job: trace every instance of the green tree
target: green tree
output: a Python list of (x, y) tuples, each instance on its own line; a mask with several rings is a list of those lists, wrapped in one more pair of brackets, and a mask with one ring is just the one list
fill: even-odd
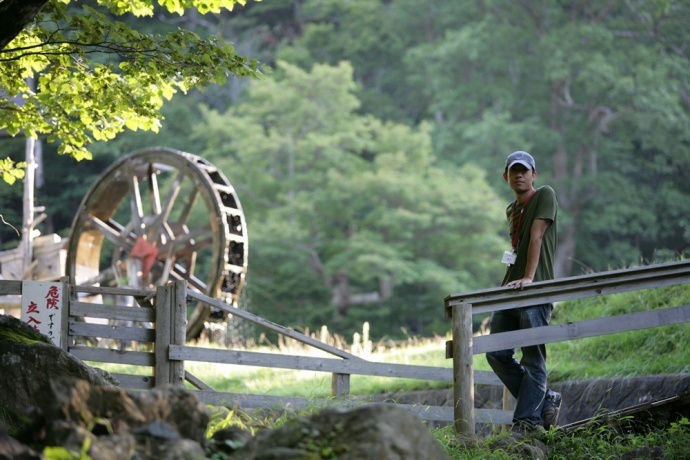
[(306, 69), (317, 63), (336, 65), (343, 60), (351, 61), (354, 71), (354, 78), (358, 82), (357, 95), (361, 103), (361, 111), (381, 119), (401, 122), (418, 121), (422, 118), (415, 110), (414, 92), (406, 85), (404, 67), (400, 65), (407, 45), (415, 38), (411, 35), (396, 33), (397, 24), (390, 5), (386, 2), (363, 0), (344, 2), (337, 0), (306, 0), (297, 11), (296, 20), (301, 26), (302, 34), (294, 38), (286, 37), (278, 48), (277, 57)]
[(420, 333), (431, 333), (430, 326), (437, 317), (436, 332), (445, 332), (439, 300), (449, 292), (496, 285), (500, 279), (502, 268), (497, 258), (503, 244), (502, 204), (487, 184), (482, 171), (474, 167), (439, 169), (432, 154), (428, 125), (416, 129), (356, 113), (359, 106), (351, 65), (343, 62), (336, 66), (316, 65), (308, 72), (281, 61), (273, 78), (249, 86), (247, 100), (224, 113), (209, 109), (195, 131), (206, 146), (202, 154), (226, 172), (243, 199), (252, 249), (251, 269), (248, 275), (249, 300), (254, 311), (280, 323), (313, 328), (326, 324), (340, 332), (358, 330), (363, 321), (371, 321), (374, 332), (399, 334), (401, 327)]
[[(215, 36), (203, 37), (189, 30), (172, 28), (164, 33), (143, 32), (117, 19), (131, 14), (137, 17), (153, 16), (155, 9), (153, 0), (122, 1), (100, 0), (88, 4), (72, 5), (69, 1), (57, 0), (24, 2), (7, 0), (0, 4), (2, 22), (13, 21), (12, 27), (3, 28), (0, 35), (0, 127), (11, 135), (46, 137), (49, 142), (59, 141), (59, 153), (68, 154), (78, 159), (92, 158), (87, 146), (93, 142), (110, 140), (125, 129), (158, 131), (160, 124), (160, 111), (164, 101), (169, 100), (175, 93), (226, 82), (228, 77), (255, 77), (259, 75), (256, 61), (239, 55), (231, 44)], [(191, 0), (183, 1), (159, 0), (160, 8), (182, 16), (190, 8), (204, 14), (233, 8), (236, 3), (244, 4), (245, 0)], [(12, 164), (2, 163), (3, 172), (12, 168)], [(135, 23), (145, 29), (146, 21), (140, 20)], [(31, 88), (31, 79), (36, 82), (36, 89)]]
[(556, 187), (562, 206), (561, 243), (557, 261), (561, 276), (582, 270), (599, 270), (675, 256), (687, 250), (687, 223), (683, 216), (689, 212), (682, 179), (687, 163), (688, 74), (687, 35), (683, 26), (690, 18), (687, 4), (678, 1), (602, 3), (596, 2), (549, 2), (538, 4), (500, 0), (458, 2), (428, 1), (422, 9), (416, 0), (349, 2), (305, 0), (294, 11), (304, 34), (284, 39), (279, 56), (306, 69), (318, 62), (351, 61), (359, 84), (360, 111), (380, 118), (418, 123), (425, 118), (433, 120), (434, 149), (441, 163), (452, 165), (474, 163), (492, 172), (488, 180), (507, 200), (511, 199), (498, 170), (508, 152), (521, 148), (534, 152), (540, 160), (541, 183), (548, 182)]
[[(421, 44), (407, 55), (409, 68), (420, 81), (427, 81), (433, 102), (430, 108), (438, 121), (434, 134), (435, 148), (441, 158), (449, 162), (472, 162), (494, 170), (511, 150), (530, 150), (537, 156), (543, 179), (555, 186), (563, 212), (557, 271), (564, 276), (576, 271), (576, 263), (597, 271), (654, 258), (655, 249), (688, 250), (687, 240), (671, 237), (688, 234), (686, 220), (668, 220), (669, 215), (687, 215), (688, 199), (678, 200), (687, 186), (678, 180), (680, 171), (689, 166), (690, 145), (687, 133), (689, 118), (690, 59), (687, 51), (688, 35), (682, 25), (690, 21), (690, 5), (680, 1), (600, 3), (595, 1), (538, 3), (496, 0), (464, 2), (457, 9), (458, 27), (437, 41)], [(424, 58), (427, 66), (417, 65)]]

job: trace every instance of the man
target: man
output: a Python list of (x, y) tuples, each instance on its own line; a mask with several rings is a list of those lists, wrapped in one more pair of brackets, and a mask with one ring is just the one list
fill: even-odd
[[(534, 184), (537, 177), (537, 170), (534, 158), (528, 152), (518, 151), (507, 156), (503, 176), (515, 195), (515, 200), (505, 209), (509, 224), (512, 249), (504, 254), (503, 262), (508, 265), (502, 285), (521, 290), (530, 283), (554, 278), (554, 258), (557, 240), (557, 216), (558, 206), (555, 191), (547, 185), (535, 190)], [(548, 429), (557, 422), (561, 401), (561, 394), (546, 389), (546, 345), (522, 347), (522, 357), (519, 363), (514, 356), (514, 349), (505, 350), (487, 353), (487, 359), (492, 368), (517, 401), (513, 417), (513, 430), (518, 431), (535, 431), (542, 427)], [(491, 334), (549, 325), (553, 304), (548, 304), (498, 311), (493, 313), (490, 324)]]

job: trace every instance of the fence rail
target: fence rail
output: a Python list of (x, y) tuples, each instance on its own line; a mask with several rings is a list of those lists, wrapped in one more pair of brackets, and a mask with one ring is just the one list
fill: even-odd
[(690, 281), (690, 261), (681, 261), (644, 267), (606, 272), (534, 283), (519, 291), (505, 287), (450, 295), (445, 298), (445, 312), (452, 321), (452, 340), (446, 345), (447, 357), (453, 359), (454, 387), (454, 423), (457, 431), (463, 433), (475, 433), (475, 427), (473, 355), (487, 352), (533, 345), (564, 341), (690, 322), (690, 305), (678, 306), (549, 326), (525, 330), (491, 334), (487, 336), (472, 337), (472, 316), (513, 308), (606, 295), (644, 289), (683, 284)]

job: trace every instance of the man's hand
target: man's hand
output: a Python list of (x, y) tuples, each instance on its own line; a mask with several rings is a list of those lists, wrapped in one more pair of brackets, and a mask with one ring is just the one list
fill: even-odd
[(506, 286), (522, 290), (524, 286), (525, 286), (532, 283), (534, 281), (530, 278), (526, 277), (521, 279), (512, 281), (506, 284)]

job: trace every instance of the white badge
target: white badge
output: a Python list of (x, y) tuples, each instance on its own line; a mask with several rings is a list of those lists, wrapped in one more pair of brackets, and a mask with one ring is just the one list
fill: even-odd
[(501, 262), (506, 264), (508, 265), (512, 265), (515, 263), (516, 259), (516, 254), (512, 251), (504, 251), (503, 257), (501, 261)]

